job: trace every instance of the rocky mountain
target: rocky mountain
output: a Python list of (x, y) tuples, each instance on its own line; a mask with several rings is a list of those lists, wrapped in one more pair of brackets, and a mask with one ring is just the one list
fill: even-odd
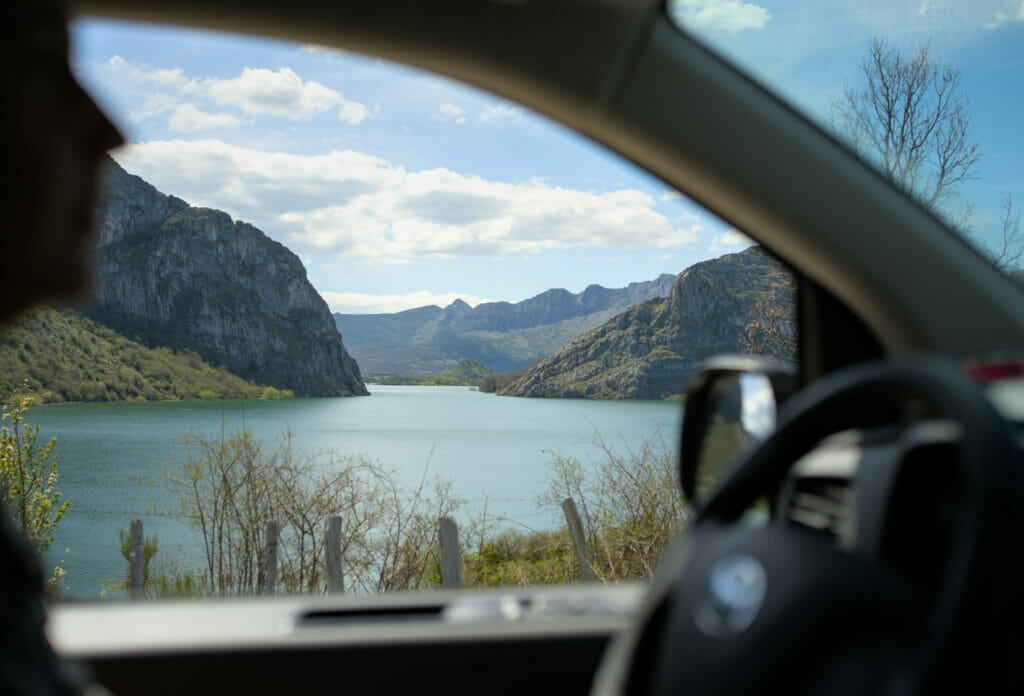
[(92, 319), (146, 345), (195, 350), (202, 358), (248, 380), (290, 390), (302, 396), (367, 395), (356, 361), (348, 354), (325, 302), (308, 281), (299, 257), (248, 223), (232, 220), (224, 211), (193, 207), (177, 198), (163, 194), (137, 176), (130, 175), (111, 160), (107, 166), (98, 218), (99, 241), (96, 250), (95, 304), (85, 311)]
[(742, 252), (695, 264), (675, 278), (668, 297), (646, 301), (621, 313), (604, 324), (580, 336), (563, 349), (534, 364), (498, 393), (516, 396), (661, 399), (680, 394), (699, 363), (715, 354), (744, 352), (753, 340), (758, 351), (785, 358), (785, 341), (767, 340), (767, 336), (779, 334), (769, 325), (781, 323), (782, 339), (792, 338), (792, 311), (791, 282), (787, 271), (758, 247), (753, 247)]
[(609, 289), (595, 284), (576, 294), (563, 289), (553, 289), (518, 303), (501, 302), (483, 303), (474, 308), (459, 299), (447, 307), (428, 306), (397, 313), (367, 315), (335, 314), (334, 318), (352, 353), (366, 372), (411, 375), (439, 374), (455, 366), (459, 359), (469, 359), (480, 362), (489, 369), (504, 372), (519, 369), (558, 350), (582, 332), (599, 325), (625, 308), (652, 298), (668, 295), (674, 277), (669, 274), (664, 274), (651, 281), (632, 283), (625, 288)]

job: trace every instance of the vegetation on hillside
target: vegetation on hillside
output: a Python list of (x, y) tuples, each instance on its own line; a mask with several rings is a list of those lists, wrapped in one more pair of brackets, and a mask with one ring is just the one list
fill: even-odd
[(498, 390), (501, 395), (540, 397), (610, 399), (675, 399), (701, 362), (713, 356), (744, 351), (761, 355), (792, 356), (794, 337), (791, 283), (787, 269), (756, 246), (745, 250), (695, 264), (677, 277), (670, 295), (633, 306), (602, 325), (579, 336), (561, 350), (529, 366), (520, 377)]
[(480, 386), (480, 391), (487, 393), (498, 393), (507, 386), (524, 374), (525, 369), (502, 374), (494, 374), (487, 377)]
[(456, 366), (438, 375), (405, 376), (385, 373), (381, 374), (365, 374), (365, 382), (388, 385), (455, 386), (475, 386), (480, 387), (489, 380), (496, 378), (499, 374), (487, 368), (477, 361), (463, 358), (458, 360)]
[(770, 282), (768, 288), (759, 292), (750, 307), (740, 339), (740, 352), (749, 355), (768, 357), (796, 364), (798, 353), (798, 343), (796, 313), (796, 286), (792, 274), (780, 274)]
[(588, 315), (569, 318), (555, 323), (504, 331), (491, 331), (473, 330), (464, 332), (442, 346), (451, 354), (468, 354), (481, 361), (505, 370), (522, 368), (561, 349), (574, 338), (590, 328), (601, 324), (615, 314), (614, 309)]
[(292, 396), (291, 392), (248, 382), (230, 373), (224, 367), (212, 367), (192, 351), (172, 351), (167, 348), (148, 348), (82, 316), (69, 308), (53, 307), (34, 310), (0, 334), (0, 402), (17, 403), (29, 396), (42, 403), (112, 401), (175, 400), (228, 398), (279, 398)]

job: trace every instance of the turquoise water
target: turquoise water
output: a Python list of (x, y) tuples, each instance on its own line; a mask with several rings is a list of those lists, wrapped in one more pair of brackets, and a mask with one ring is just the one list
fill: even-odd
[(161, 557), (171, 553), (185, 562), (197, 552), (189, 526), (168, 513), (176, 501), (166, 492), (145, 482), (160, 480), (180, 466), (183, 451), (177, 440), (188, 431), (219, 435), (223, 421), (230, 428), (244, 423), (263, 443), (272, 444), (289, 428), (297, 445), (307, 452), (329, 448), (340, 454), (366, 455), (395, 470), (411, 486), (419, 481), (425, 471), (451, 480), (456, 495), (469, 501), (470, 510), (479, 510), (486, 502), (488, 513), (506, 517), (535, 530), (558, 524), (559, 510), (538, 508), (534, 500), (545, 488), (546, 466), (554, 452), (588, 459), (596, 455), (592, 441), (596, 431), (615, 446), (634, 445), (659, 432), (674, 448), (681, 416), (680, 402), (550, 400), (498, 397), (458, 387), (372, 386), (370, 398), (298, 399), (277, 401), (74, 404), (33, 407), (27, 420), (41, 424), (41, 438), (57, 437), (60, 466), (59, 489), (73, 505), (59, 527), (47, 561), (51, 566), (66, 548), (67, 593), (74, 596), (98, 597), (104, 580), (125, 576), (125, 562), (116, 549), (118, 531), (136, 517), (143, 520), (146, 533), (159, 536)]

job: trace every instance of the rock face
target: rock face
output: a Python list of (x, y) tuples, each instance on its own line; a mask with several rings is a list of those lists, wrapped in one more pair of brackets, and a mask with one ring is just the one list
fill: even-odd
[(518, 303), (500, 302), (481, 304), (473, 308), (460, 299), (445, 308), (429, 306), (392, 314), (360, 315), (334, 314), (335, 319), (353, 354), (368, 373), (388, 372), (409, 375), (439, 374), (453, 367), (460, 358), (477, 361), (490, 369), (503, 372), (519, 369), (561, 348), (582, 332), (599, 325), (625, 308), (655, 297), (667, 296), (674, 279), (669, 273), (651, 281), (634, 283), (624, 288), (608, 289), (595, 284), (576, 294), (563, 289), (553, 289)]
[(367, 395), (358, 366), (344, 346), (325, 302), (307, 280), (305, 269), (296, 255), (251, 225), (234, 221), (222, 211), (192, 207), (180, 199), (162, 194), (140, 178), (129, 174), (111, 160), (104, 180), (104, 204), (98, 216), (99, 239), (96, 254), (95, 305), (85, 312), (94, 319), (144, 344), (193, 349), (204, 359), (247, 379), (288, 389), (301, 396)]
[[(702, 361), (717, 354), (742, 352), (745, 337), (760, 335), (749, 330), (766, 308), (776, 308), (782, 316), (791, 316), (792, 302), (785, 289), (791, 286), (787, 271), (757, 247), (694, 265), (677, 276), (667, 298), (650, 300), (622, 312), (603, 325), (576, 338), (562, 350), (534, 364), (499, 393), (509, 396), (659, 399), (682, 393), (690, 376)], [(764, 352), (781, 358), (779, 345), (766, 345)]]

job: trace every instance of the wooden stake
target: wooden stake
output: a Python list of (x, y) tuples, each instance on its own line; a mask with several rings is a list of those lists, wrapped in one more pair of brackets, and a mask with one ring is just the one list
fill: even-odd
[(461, 588), (462, 584), (461, 555), (459, 545), (457, 524), (451, 517), (445, 516), (439, 519), (438, 526), (438, 531), (441, 559), (441, 565), (442, 587), (446, 589)]
[(139, 519), (135, 519), (130, 522), (129, 581), (129, 597), (133, 600), (143, 600), (144, 592), (145, 564), (143, 534), (143, 522)]
[(265, 568), (263, 588), (263, 594), (274, 594), (276, 587), (276, 579), (278, 567), (278, 525), (276, 521), (266, 521), (265, 526)]
[(575, 504), (572, 498), (567, 498), (561, 504), (569, 529), (577, 559), (580, 566), (582, 581), (587, 582), (593, 582), (597, 580), (590, 551), (587, 545), (582, 524)]
[(344, 584), (343, 567), (341, 551), (341, 516), (329, 516), (327, 520), (325, 540), (325, 553), (327, 588), (328, 594), (344, 593)]

